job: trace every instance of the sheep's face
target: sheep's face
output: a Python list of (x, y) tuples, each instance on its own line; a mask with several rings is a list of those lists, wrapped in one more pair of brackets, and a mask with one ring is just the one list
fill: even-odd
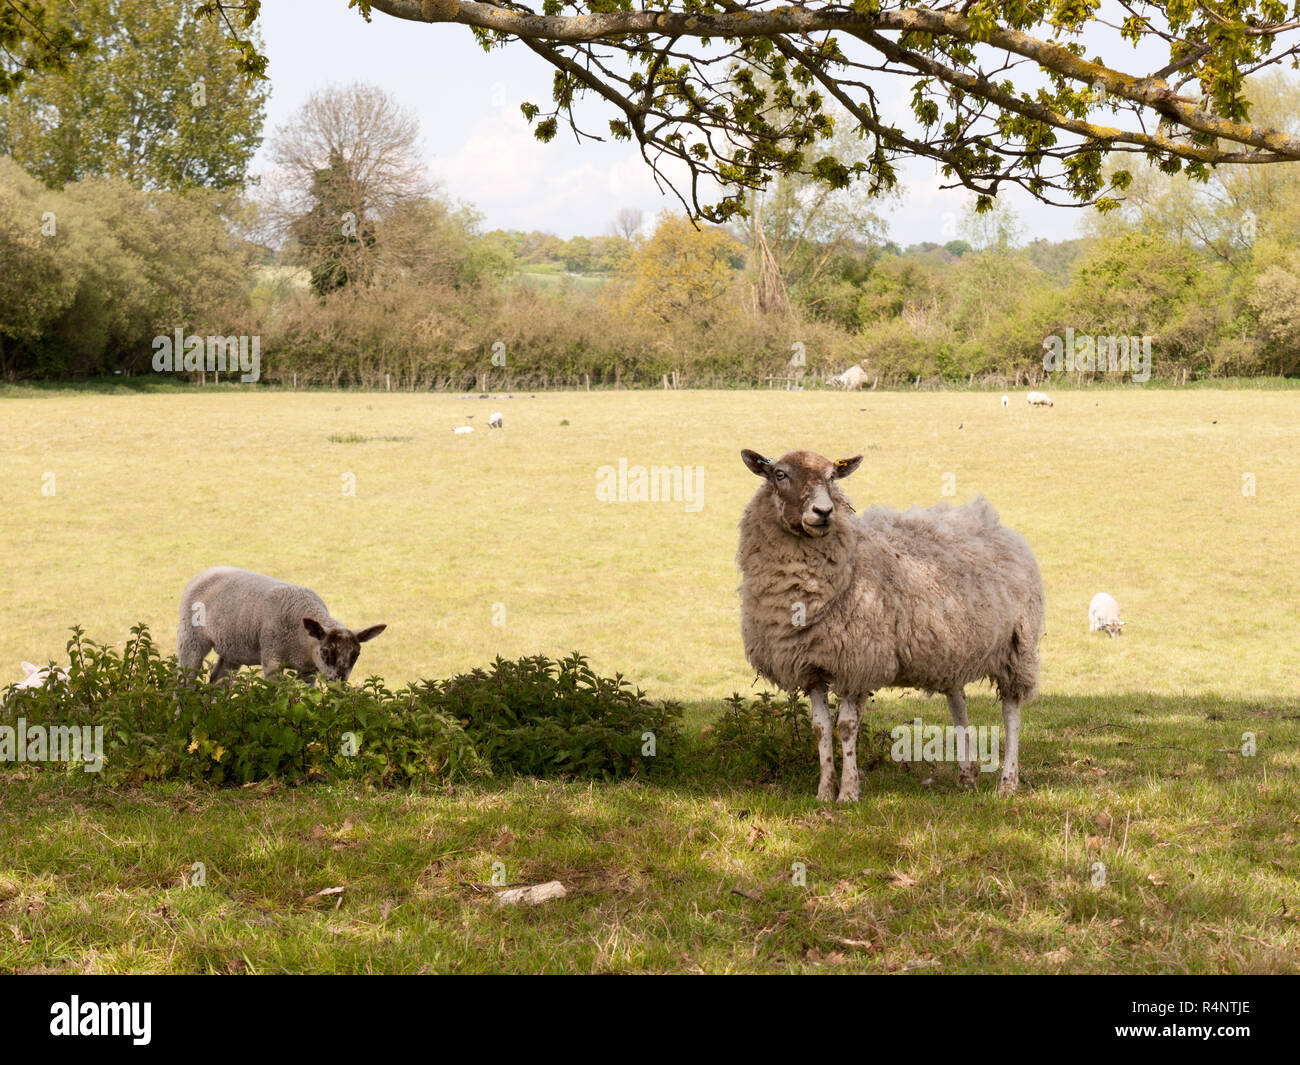
[(359, 656), (360, 644), (374, 638), (387, 627), (383, 623), (357, 632), (342, 626), (336, 626), (326, 629), (313, 618), (303, 618), (304, 627), (313, 640), (312, 655), (317, 674), (326, 681), (337, 681), (346, 683)]
[(852, 514), (852, 507), (836, 482), (854, 472), (863, 460), (861, 455), (833, 462), (814, 452), (798, 451), (789, 453), (778, 460), (772, 460), (750, 450), (742, 450), (742, 458), (749, 470), (767, 480), (763, 491), (768, 492), (782, 525), (794, 535), (817, 538), (827, 535), (834, 527), (837, 513), (842, 509)]

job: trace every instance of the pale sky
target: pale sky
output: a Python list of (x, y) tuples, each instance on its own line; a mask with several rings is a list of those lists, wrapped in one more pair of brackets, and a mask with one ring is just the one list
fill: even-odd
[[(313, 90), (354, 81), (368, 82), (392, 93), (419, 115), (429, 169), (450, 196), (474, 204), (484, 217), (484, 227), (550, 231), (562, 237), (607, 233), (614, 213), (623, 207), (639, 208), (648, 216), (677, 207), (676, 198), (661, 193), (635, 147), (625, 143), (584, 141), (580, 144), (563, 129), (549, 145), (536, 142), (518, 107), (525, 98), (544, 107), (550, 99), (552, 68), (518, 42), (490, 54), (482, 52), (466, 26), (422, 25), (375, 14), (369, 26), (342, 0), (312, 0), (307, 18), (308, 0), (265, 0), (261, 26), (270, 62), (271, 95), (267, 106), (267, 135), (290, 118)], [(902, 197), (882, 202), (877, 210), (888, 221), (891, 238), (905, 246), (929, 239), (941, 243), (958, 236), (955, 222), (973, 197), (963, 190), (940, 190), (941, 178), (933, 163), (913, 160), (900, 169), (905, 188)], [(1085, 210), (1047, 207), (1013, 188), (1007, 196), (1020, 217), (1024, 238), (1069, 239)], [(900, 78), (884, 80), (895, 106), (902, 108), (910, 87)], [(603, 105), (593, 105), (589, 129), (599, 133), (612, 115)], [(267, 167), (265, 148), (254, 162), (254, 173)]]

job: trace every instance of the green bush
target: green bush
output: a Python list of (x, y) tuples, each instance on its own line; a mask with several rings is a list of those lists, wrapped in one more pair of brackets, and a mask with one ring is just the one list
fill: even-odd
[[(703, 760), (712, 772), (731, 781), (750, 784), (786, 784), (792, 787), (817, 789), (819, 771), (816, 735), (813, 731), (808, 703), (797, 694), (789, 693), (782, 697), (765, 692), (750, 700), (738, 694), (732, 694), (722, 715), (705, 730), (703, 737)], [(889, 733), (883, 730), (869, 731), (864, 728), (860, 730), (857, 748), (859, 769), (864, 771), (880, 764), (889, 755)], [(838, 765), (840, 743), (836, 740), (834, 746)]]
[[(445, 783), (494, 773), (617, 778), (672, 765), (678, 743), (677, 708), (652, 704), (619, 677), (599, 678), (577, 653), (557, 663), (541, 657), (504, 662), (444, 681), (424, 680), (392, 692), (375, 676), (358, 686), (316, 686), (289, 674), (271, 678), (246, 670), (218, 685), (180, 682), (174, 657), (161, 657), (146, 626), (138, 625), (122, 653), (85, 639), (80, 627), (72, 631), (66, 680), (53, 679), (41, 689), (10, 689), (0, 710), (0, 725), (16, 729), (20, 717), (27, 727), (102, 726), (103, 768), (92, 776), (112, 785), (165, 779), (240, 785), (264, 779), (361, 781), (378, 786)], [(7, 768), (37, 769), (41, 764), (80, 775), (85, 767), (74, 763), (8, 763)], [(642, 756), (646, 732), (654, 733), (655, 757)]]
[(703, 734), (705, 760), (716, 773), (730, 780), (754, 784), (783, 783), (816, 785), (818, 777), (817, 741), (811, 725), (808, 704), (796, 694), (788, 694), (782, 699), (764, 691), (751, 701), (737, 693), (731, 696), (723, 713)]
[(511, 662), (497, 658), (489, 670), (475, 670), (444, 682), (426, 681), (414, 687), (423, 699), (462, 724), (493, 771), (538, 776), (564, 775), (610, 779), (665, 771), (675, 766), (680, 737), (680, 711), (673, 703), (653, 704), (640, 691), (631, 689), (620, 673), (611, 679), (595, 675), (583, 657), (575, 653), (556, 663), (540, 655)]

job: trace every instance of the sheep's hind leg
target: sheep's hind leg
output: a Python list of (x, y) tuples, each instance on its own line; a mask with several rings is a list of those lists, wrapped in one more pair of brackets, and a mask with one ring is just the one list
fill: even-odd
[(1020, 728), (1021, 706), (1018, 700), (1004, 696), (1002, 702), (1005, 751), (1003, 761), (1003, 768), (998, 791), (1003, 794), (1015, 793), (1019, 785), (1019, 772), (1018, 749)]
[(958, 751), (966, 756), (959, 760), (960, 765), (958, 783), (961, 788), (975, 788), (978, 780), (978, 770), (974, 760), (974, 739), (969, 730), (966, 702), (964, 696), (964, 690), (958, 689), (947, 694), (947, 700), (953, 722), (960, 734)]
[(839, 802), (857, 802), (860, 796), (860, 780), (858, 771), (856, 745), (860, 722), (860, 704), (854, 699), (841, 696), (837, 725), (837, 731), (841, 740), (842, 760), (841, 782), (838, 797)]
[(824, 686), (810, 689), (811, 715), (814, 732), (817, 738), (820, 767), (820, 780), (817, 798), (821, 801), (834, 801), (837, 794), (832, 734), (832, 724), (830, 715), (828, 691)]

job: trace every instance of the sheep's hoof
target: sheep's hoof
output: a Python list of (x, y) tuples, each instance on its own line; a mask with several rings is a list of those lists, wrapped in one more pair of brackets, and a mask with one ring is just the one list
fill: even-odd
[(835, 801), (837, 796), (836, 786), (834, 778), (827, 780), (823, 780), (820, 784), (817, 795), (818, 801), (829, 802)]
[(855, 781), (852, 786), (846, 786), (841, 788), (838, 797), (838, 802), (842, 803), (855, 802), (859, 801), (860, 795), (860, 787)]

